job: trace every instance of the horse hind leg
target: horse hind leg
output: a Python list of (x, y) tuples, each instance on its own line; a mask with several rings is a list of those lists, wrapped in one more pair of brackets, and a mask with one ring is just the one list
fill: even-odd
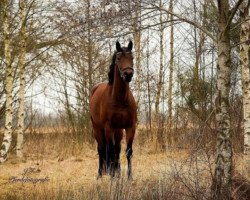
[(126, 154), (128, 165), (128, 172), (127, 170), (128, 179), (132, 180), (132, 161), (131, 161), (133, 153), (132, 145), (133, 143), (135, 132), (135, 128), (133, 127), (131, 128), (126, 129), (126, 144), (127, 142)]
[(128, 166), (128, 170), (127, 173), (128, 179), (132, 179), (132, 160), (131, 162), (133, 153), (132, 145), (128, 145), (127, 149), (126, 150), (126, 154)]

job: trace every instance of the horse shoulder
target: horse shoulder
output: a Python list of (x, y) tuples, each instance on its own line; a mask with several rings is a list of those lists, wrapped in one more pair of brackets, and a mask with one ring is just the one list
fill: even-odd
[(102, 89), (106, 88), (104, 87), (107, 86), (107, 83), (103, 82), (101, 83), (99, 83), (94, 86), (93, 87), (91, 90), (91, 95), (92, 97), (97, 90), (98, 89), (104, 90)]
[(137, 110), (137, 104), (133, 95), (131, 91), (129, 91), (129, 98), (130, 104), (133, 109)]
[(100, 84), (96, 85), (91, 89), (91, 95), (89, 96), (93, 96), (94, 92), (95, 92), (99, 85)]

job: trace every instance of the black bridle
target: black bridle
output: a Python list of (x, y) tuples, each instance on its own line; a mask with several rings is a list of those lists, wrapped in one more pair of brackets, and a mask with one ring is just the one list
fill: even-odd
[[(120, 75), (122, 79), (125, 79), (125, 75), (124, 74), (125, 70), (129, 69), (132, 70), (132, 74), (134, 74), (134, 68), (132, 67), (126, 67), (122, 69), (120, 68), (117, 62), (117, 61), (116, 59), (115, 63), (119, 71)], [(122, 53), (120, 52), (116, 53), (118, 54)]]

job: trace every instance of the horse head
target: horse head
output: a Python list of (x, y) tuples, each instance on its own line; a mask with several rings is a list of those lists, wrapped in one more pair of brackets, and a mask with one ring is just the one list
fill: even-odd
[(114, 79), (114, 69), (116, 66), (118, 70), (121, 78), (122, 78), (122, 80), (126, 82), (130, 82), (132, 79), (134, 73), (133, 62), (133, 56), (132, 51), (133, 45), (132, 41), (130, 41), (127, 47), (121, 47), (120, 43), (117, 40), (116, 45), (116, 51), (113, 56), (112, 63), (110, 67), (109, 76), (109, 83), (112, 84)]

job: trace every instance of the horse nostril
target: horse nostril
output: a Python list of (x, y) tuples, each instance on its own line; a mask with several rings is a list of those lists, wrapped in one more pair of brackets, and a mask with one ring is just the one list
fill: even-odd
[(133, 73), (124, 73), (125, 77), (128, 78), (132, 78), (133, 77)]
[(130, 82), (132, 80), (133, 74), (134, 73), (130, 73), (126, 72), (124, 74), (124, 80), (128, 82)]
[(124, 75), (127, 76), (132, 77), (133, 75), (133, 73), (131, 72), (124, 72)]

